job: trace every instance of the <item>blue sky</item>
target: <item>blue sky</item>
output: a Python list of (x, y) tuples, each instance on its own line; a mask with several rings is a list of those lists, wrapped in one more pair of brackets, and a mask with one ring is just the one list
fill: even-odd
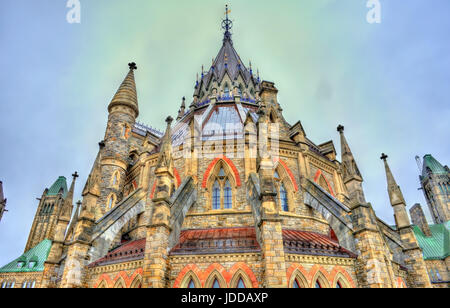
[[(67, 9), (63, 0), (5, 0), (0, 2), (0, 66), (4, 70), (0, 77), (0, 178), (3, 182), (9, 210), (0, 224), (0, 266), (19, 256), (23, 250), (38, 203), (36, 198), (62, 174), (68, 178), (76, 170), (81, 174), (77, 187), (77, 199), (96, 155), (99, 141), (103, 139), (107, 116), (107, 106), (127, 71), (127, 63), (134, 60), (139, 66), (136, 76), (141, 113), (139, 121), (163, 129), (166, 115), (176, 116), (182, 96), (191, 97), (196, 74), (203, 64), (208, 66), (220, 47), (222, 36), (220, 25), (225, 2), (208, 0), (178, 1), (111, 0), (81, 1), (81, 24), (66, 23)], [(345, 125), (347, 137), (365, 181), (364, 185), (366, 196), (381, 218), (393, 224), (393, 211), (389, 204), (383, 165), (379, 158), (382, 151), (389, 154), (391, 168), (409, 206), (417, 202), (426, 205), (418, 181), (418, 172), (414, 157), (431, 153), (443, 164), (449, 164), (450, 150), (448, 139), (450, 109), (448, 85), (450, 79), (449, 0), (418, 1), (379, 0), (382, 6), (382, 24), (367, 24), (366, 19), (366, 1), (344, 0), (279, 1), (249, 0), (245, 1), (229, 1), (234, 22), (234, 45), (244, 61), (250, 60), (260, 70), (262, 78), (276, 83), (286, 119), (291, 123), (301, 120), (310, 139), (319, 144), (332, 139), (340, 153), (339, 136), (335, 129), (339, 123)]]

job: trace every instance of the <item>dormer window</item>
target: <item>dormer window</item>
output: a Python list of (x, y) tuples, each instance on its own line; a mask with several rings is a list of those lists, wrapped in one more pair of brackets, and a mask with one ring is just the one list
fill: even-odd
[(32, 269), (36, 266), (37, 262), (35, 261), (30, 261), (28, 264), (28, 268), (31, 269)]
[(25, 264), (26, 263), (22, 261), (18, 261), (20, 262), (17, 262), (17, 268), (22, 268)]

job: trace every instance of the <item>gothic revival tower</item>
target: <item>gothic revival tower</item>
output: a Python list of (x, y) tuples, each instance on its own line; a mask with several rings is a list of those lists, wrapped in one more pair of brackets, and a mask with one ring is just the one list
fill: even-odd
[(448, 167), (443, 165), (436, 160), (431, 154), (424, 156), (423, 161), (422, 174), (419, 176), (422, 189), (435, 225), (436, 224), (441, 224), (450, 220), (450, 171)]
[(45, 189), (39, 201), (39, 203), (28, 239), (25, 249), (25, 252), (34, 247), (45, 239), (53, 240), (55, 235), (57, 222), (59, 216), (68, 192), (66, 178), (64, 177), (59, 177), (49, 189)]
[(7, 200), (8, 199), (4, 198), (3, 188), (3, 184), (0, 180), (0, 222), (1, 222), (3, 215), (6, 210), (6, 204)]
[(118, 202), (123, 198), (123, 191), (126, 174), (127, 169), (129, 165), (130, 146), (129, 139), (136, 120), (139, 114), (134, 72), (137, 68), (136, 63), (130, 63), (128, 73), (108, 107), (109, 116), (104, 141), (104, 146), (101, 150), (101, 176), (100, 197), (98, 201), (96, 212), (96, 219), (113, 209)]

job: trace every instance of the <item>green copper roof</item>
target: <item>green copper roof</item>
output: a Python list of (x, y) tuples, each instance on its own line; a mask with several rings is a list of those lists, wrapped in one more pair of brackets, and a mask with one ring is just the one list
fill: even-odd
[(424, 156), (423, 165), (422, 176), (425, 177), (427, 176), (427, 168), (429, 168), (433, 174), (446, 174), (448, 173), (445, 169), (432, 155), (429, 154)]
[(51, 240), (46, 239), (33, 248), (26, 252), (18, 258), (6, 265), (0, 268), (0, 273), (25, 272), (42, 272), (44, 269), (44, 263), (47, 259), (51, 248), (52, 242)]
[(49, 189), (47, 193), (48, 196), (57, 196), (61, 189), (63, 190), (63, 197), (65, 198), (68, 192), (66, 178), (62, 176), (61, 175)]
[(420, 228), (415, 225), (413, 229), (419, 244), (423, 251), (424, 259), (427, 260), (440, 260), (444, 259), (450, 255), (450, 221), (444, 224), (430, 225), (432, 236), (427, 238), (420, 229)]

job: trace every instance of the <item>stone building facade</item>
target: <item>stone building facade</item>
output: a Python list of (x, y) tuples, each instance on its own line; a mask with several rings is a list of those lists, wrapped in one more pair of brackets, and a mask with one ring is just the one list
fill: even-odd
[[(44, 192), (30, 235), (28, 249), (44, 237), (53, 243), (35, 285), (41, 287), (80, 288), (355, 288), (363, 287), (380, 288), (431, 287), (424, 259), (411, 225), (402, 194), (388, 166), (387, 156), (383, 155), (387, 175), (388, 191), (397, 225), (394, 229), (378, 218), (370, 203), (366, 201), (362, 187), (363, 177), (344, 134), (344, 126), (339, 126), (342, 156), (339, 162), (332, 140), (318, 145), (309, 139), (300, 121), (292, 125), (285, 120), (275, 83), (261, 80), (251, 67), (244, 65), (234, 47), (230, 30), (233, 23), (227, 17), (223, 23), (225, 32), (219, 53), (208, 70), (203, 70), (195, 84), (193, 100), (188, 107), (184, 98), (175, 121), (168, 116), (165, 133), (137, 123), (139, 111), (134, 72), (138, 66), (130, 62), (128, 72), (108, 108), (109, 114), (105, 135), (82, 194), (82, 202), (73, 210), (73, 190), (76, 174), (69, 191), (63, 189), (54, 197)], [(40, 207), (54, 203), (54, 208), (42, 219)], [(0, 281), (10, 274), (7, 269), (0, 276)]]

